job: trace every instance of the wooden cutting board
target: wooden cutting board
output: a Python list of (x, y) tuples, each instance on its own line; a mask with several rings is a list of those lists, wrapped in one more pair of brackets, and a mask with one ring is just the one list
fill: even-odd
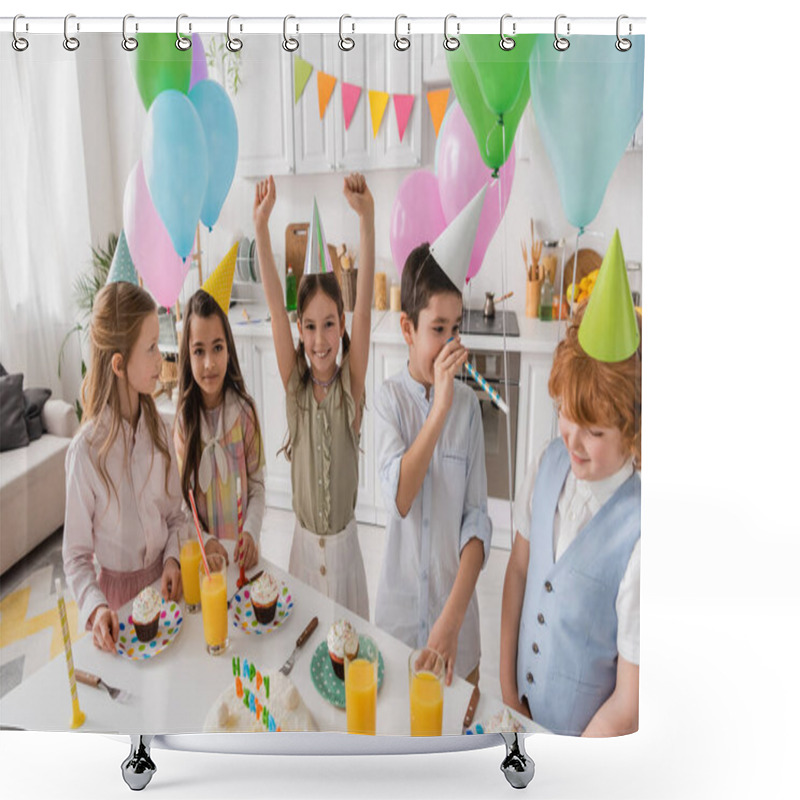
[[(291, 223), (286, 227), (285, 238), (285, 272), (291, 266), (298, 282), (304, 271), (306, 249), (310, 227), (309, 223)], [(335, 274), (341, 285), (341, 265), (334, 246), (327, 244)]]
[[(578, 251), (577, 266), (577, 272), (575, 282), (579, 283), (581, 279), (594, 270), (599, 268), (602, 263), (602, 255), (591, 249), (585, 248)], [(567, 288), (573, 280), (574, 254), (569, 254), (565, 261), (564, 292), (566, 293)], [(557, 276), (555, 290), (557, 294), (561, 292), (560, 276)]]

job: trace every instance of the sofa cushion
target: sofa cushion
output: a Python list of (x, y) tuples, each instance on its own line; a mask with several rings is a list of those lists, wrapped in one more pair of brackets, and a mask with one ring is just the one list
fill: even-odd
[(44, 431), (42, 416), (42, 410), (45, 404), (52, 394), (51, 390), (44, 388), (28, 388), (23, 391), (26, 404), (25, 413), (26, 424), (30, 441), (34, 441), (40, 438)]
[(0, 376), (0, 452), (28, 446), (29, 440), (25, 418), (25, 400), (22, 388), (23, 374), (17, 374)]
[(8, 374), (2, 363), (0, 363), (0, 377), (4, 376)]

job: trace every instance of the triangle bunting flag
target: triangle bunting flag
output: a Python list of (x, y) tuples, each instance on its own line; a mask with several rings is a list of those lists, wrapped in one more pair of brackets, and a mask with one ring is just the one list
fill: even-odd
[(304, 90), (313, 70), (313, 66), (308, 62), (296, 55), (294, 63), (294, 75), (295, 105), (302, 95)]
[(401, 142), (402, 142), (407, 125), (413, 106), (415, 98), (414, 94), (395, 94), (393, 97), (399, 136)]
[(439, 132), (447, 106), (450, 92), (449, 88), (445, 89), (429, 91), (427, 94), (428, 103), (436, 137), (438, 138)]
[(385, 92), (373, 90), (369, 90), (369, 99), (373, 133), (373, 137), (377, 137), (389, 98), (389, 94)]
[(351, 123), (354, 112), (361, 94), (361, 87), (350, 83), (342, 82), (341, 86), (343, 114), (344, 114), (345, 129), (348, 130)]
[(320, 119), (323, 118), (335, 86), (337, 80), (334, 76), (318, 71), (317, 75), (318, 95)]

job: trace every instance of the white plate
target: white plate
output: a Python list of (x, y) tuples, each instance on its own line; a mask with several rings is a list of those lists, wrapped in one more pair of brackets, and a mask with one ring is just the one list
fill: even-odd
[(237, 252), (235, 270), (236, 277), (240, 280), (244, 281), (249, 279), (249, 272), (248, 263), (251, 243), (248, 237), (244, 237), (240, 240)]

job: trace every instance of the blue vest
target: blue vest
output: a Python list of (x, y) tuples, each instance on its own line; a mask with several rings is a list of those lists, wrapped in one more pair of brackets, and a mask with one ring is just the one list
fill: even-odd
[(635, 471), (585, 526), (556, 563), (553, 554), (553, 526), (558, 501), (570, 469), (569, 454), (559, 437), (546, 449), (536, 480), (532, 499), (529, 564), (519, 632), (517, 658), (517, 682), (520, 698), (526, 697), (534, 720), (555, 733), (580, 735), (599, 708), (615, 689), (617, 663), (617, 618), (615, 605), (619, 587), (634, 547), (640, 536), (640, 476)]

